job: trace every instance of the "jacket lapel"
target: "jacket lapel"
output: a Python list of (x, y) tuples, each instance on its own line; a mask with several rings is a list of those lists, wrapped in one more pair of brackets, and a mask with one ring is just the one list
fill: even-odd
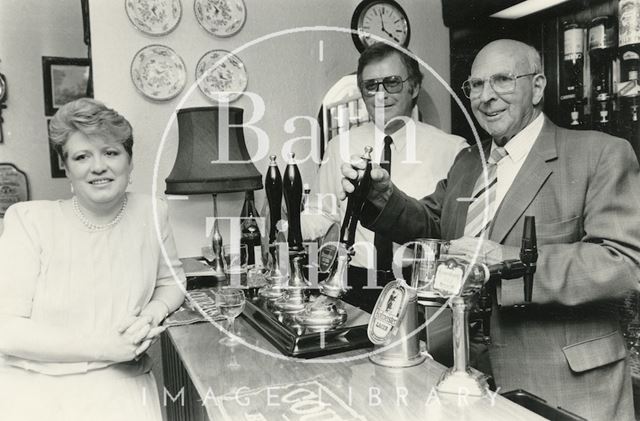
[(531, 150), (496, 213), (489, 238), (501, 244), (513, 228), (516, 223), (531, 203), (544, 183), (552, 172), (552, 168), (547, 162), (557, 158), (556, 138), (557, 134), (557, 128), (545, 115), (545, 121), (542, 129)]

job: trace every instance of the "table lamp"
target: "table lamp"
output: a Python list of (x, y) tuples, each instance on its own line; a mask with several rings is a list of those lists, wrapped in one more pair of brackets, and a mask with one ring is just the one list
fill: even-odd
[(212, 233), (212, 245), (214, 256), (212, 264), (216, 277), (224, 277), (222, 249), (223, 243), (218, 227), (217, 202), (217, 193), (227, 193), (263, 189), (262, 177), (252, 162), (246, 147), (243, 130), (243, 109), (235, 107), (212, 106), (181, 109), (177, 113), (179, 142), (177, 156), (173, 169), (166, 180), (166, 194), (177, 195), (212, 194), (214, 222)]

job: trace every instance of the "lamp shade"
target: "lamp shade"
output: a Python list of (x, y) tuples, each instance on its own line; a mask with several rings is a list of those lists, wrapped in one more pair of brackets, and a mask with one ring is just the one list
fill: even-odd
[[(182, 109), (177, 112), (179, 142), (177, 157), (173, 168), (166, 181), (166, 194), (183, 195), (233, 192), (263, 189), (262, 176), (251, 161), (246, 146), (243, 131), (243, 109), (234, 107), (220, 107), (214, 106)], [(220, 151), (226, 151), (228, 146), (228, 158), (220, 159)]]

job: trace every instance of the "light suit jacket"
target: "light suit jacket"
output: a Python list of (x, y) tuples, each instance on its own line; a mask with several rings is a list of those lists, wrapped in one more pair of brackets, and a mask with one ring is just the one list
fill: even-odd
[[(523, 302), (523, 284), (521, 279), (501, 282), (497, 289), (497, 305), (492, 315), (490, 358), (497, 385), (504, 391), (521, 388), (589, 419), (633, 419), (633, 410), (630, 381), (625, 348), (615, 309), (610, 303), (631, 289), (637, 289), (640, 278), (640, 173), (636, 157), (628, 142), (597, 132), (573, 131), (559, 128), (545, 118), (543, 128), (496, 214), (489, 239), (508, 246), (506, 258), (518, 258), (525, 215), (535, 215), (539, 255), (533, 290), (536, 311), (518, 311), (511, 306)], [(458, 198), (468, 198), (482, 169), (478, 147), (473, 145), (459, 154), (446, 179), (441, 181), (433, 194), (417, 202), (396, 189), (382, 212), (367, 212), (371, 217), (363, 223), (402, 244), (418, 237), (454, 239), (463, 236), (468, 204)], [(487, 157), (489, 144), (484, 146)]]

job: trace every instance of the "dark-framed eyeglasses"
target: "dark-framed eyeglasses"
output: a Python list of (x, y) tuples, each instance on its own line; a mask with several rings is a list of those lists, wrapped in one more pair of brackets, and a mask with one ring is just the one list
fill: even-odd
[(537, 71), (532, 73), (518, 75), (514, 75), (510, 73), (498, 73), (484, 79), (478, 78), (469, 78), (463, 83), (462, 88), (464, 93), (467, 98), (477, 97), (483, 92), (485, 81), (489, 81), (491, 87), (496, 94), (507, 94), (515, 92), (517, 78), (518, 79), (524, 77), (538, 75)]
[(401, 92), (403, 88), (403, 83), (408, 81), (410, 78), (405, 79), (403, 80), (401, 76), (393, 75), (394, 76), (389, 76), (379, 79), (372, 79), (364, 80), (361, 85), (362, 95), (369, 97), (374, 96), (378, 91), (380, 85), (384, 85), (383, 86), (387, 93), (393, 94)]

